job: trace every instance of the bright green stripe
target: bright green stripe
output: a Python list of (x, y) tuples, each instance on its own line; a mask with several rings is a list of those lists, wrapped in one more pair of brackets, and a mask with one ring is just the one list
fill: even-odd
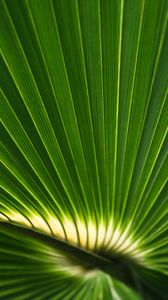
[[(73, 203), (71, 199), (76, 199), (76, 194), (69, 175), (67, 168), (57, 141), (52, 127), (40, 95), (29, 65), (27, 61), (16, 32), (6, 8), (4, 9), (2, 6), (2, 11), (5, 13), (1, 16), (3, 21), (2, 24), (5, 33), (6, 30), (6, 36), (8, 36), (8, 39), (3, 40), (2, 46), (3, 56), (5, 61), (22, 96), (22, 98), (29, 112), (39, 134), (45, 146), (51, 160), (57, 171), (57, 173), (66, 192), (69, 198), (69, 200), (74, 210), (76, 210)], [(11, 40), (19, 46), (17, 48), (13, 46), (13, 55), (8, 54), (8, 50), (11, 46)], [(23, 69), (26, 71), (27, 77), (23, 77), (22, 73)], [(8, 26), (4, 26), (4, 22), (7, 22)], [(27, 89), (29, 92), (27, 95)]]
[(150, 229), (151, 231), (154, 227), (155, 229), (155, 225), (160, 222), (162, 218), (164, 218), (167, 213), (168, 189), (166, 183), (160, 192), (158, 196), (156, 193), (156, 195), (153, 202), (150, 206), (146, 204), (147, 202), (148, 201), (144, 202), (144, 203), (140, 212), (137, 217), (137, 224), (135, 228), (135, 232), (137, 231), (139, 235), (140, 236), (144, 237), (144, 241), (145, 239), (146, 241), (145, 236), (149, 235)]
[[(74, 109), (79, 109), (78, 107), (81, 102), (79, 102), (77, 95), (73, 95), (68, 76), (67, 69), (69, 70), (63, 55), (63, 46), (61, 43), (61, 33), (58, 31), (54, 13), (57, 13), (53, 9), (49, 2), (40, 2), (40, 6), (42, 9), (39, 19), (39, 7), (38, 2), (30, 1), (29, 4), (39, 38), (44, 57), (47, 64), (54, 89), (57, 95), (57, 101), (64, 125), (71, 147), (78, 172), (81, 178), (82, 184), (85, 185), (85, 201), (87, 199), (88, 205), (90, 205), (90, 211), (92, 208), (93, 198), (91, 194), (88, 180), (92, 180), (93, 176), (88, 177), (86, 170), (85, 163), (83, 155), (83, 151), (82, 147), (88, 146), (86, 142), (86, 135), (82, 137), (82, 146), (81, 144), (81, 127), (79, 131), (78, 126), (79, 126), (77, 113)], [(53, 39), (53, 48), (48, 47), (49, 42), (46, 42), (46, 35), (44, 35), (44, 31), (40, 30), (42, 24), (45, 22), (46, 18), (50, 18), (51, 22), (46, 29), (48, 38), (49, 41)], [(77, 105), (75, 107), (72, 101), (76, 101)], [(82, 120), (82, 125), (83, 127), (84, 122)], [(57, 62), (53, 67), (53, 63)], [(91, 131), (87, 130), (87, 135), (89, 131)], [(89, 161), (89, 167), (91, 164)], [(61, 15), (61, 9), (60, 12)], [(87, 150), (88, 153), (88, 147)]]
[[(133, 183), (130, 190), (129, 198), (136, 199), (136, 209), (138, 208), (138, 204), (141, 203), (141, 198), (146, 187), (160, 151), (166, 136), (167, 124), (168, 126), (167, 116), (168, 112), (166, 103), (167, 97), (167, 91), (168, 77), (167, 72), (165, 65), (163, 68), (163, 63), (165, 60), (167, 53), (165, 53), (166, 47), (163, 47), (163, 52), (160, 56), (160, 52), (162, 48), (165, 34), (165, 29), (166, 21), (162, 29), (162, 34), (159, 46), (155, 68), (153, 75), (154, 82), (151, 89), (150, 93), (150, 101), (143, 132), (134, 171), (133, 175), (134, 179), (132, 182)], [(157, 72), (158, 76), (154, 77), (155, 73), (158, 64)]]
[[(161, 2), (157, 0), (155, 4), (151, 1), (147, 1), (149, 2), (145, 2), (145, 7), (143, 20), (142, 29), (138, 59), (133, 96), (134, 100), (132, 104), (131, 111), (129, 126), (129, 132), (127, 142), (126, 152), (122, 180), (122, 187), (120, 196), (124, 204), (123, 209), (129, 211), (129, 206), (130, 200), (128, 196), (131, 180), (135, 180), (132, 176), (138, 148), (143, 128), (147, 110), (149, 103), (149, 99), (148, 94), (150, 91), (150, 87), (153, 83), (152, 77), (153, 73), (153, 65), (158, 52), (160, 35), (164, 27), (164, 22), (161, 20), (165, 20), (166, 12), (166, 5), (165, 1)], [(159, 20), (158, 17), (158, 9), (160, 11)]]
[[(97, 171), (99, 175), (99, 184), (101, 189), (101, 193), (97, 209), (98, 210), (97, 214), (101, 216), (107, 213), (104, 206), (102, 202), (106, 199), (105, 180), (105, 148), (104, 125), (104, 114), (103, 91), (102, 64), (101, 23), (101, 9), (99, 1), (85, 1), (85, 3), (82, 1), (75, 1), (79, 3), (78, 4), (79, 21), (81, 34), (81, 42), (83, 49), (83, 59), (85, 64), (84, 66), (86, 74), (87, 86), (90, 109), (94, 139), (96, 154), (97, 162)], [(92, 28), (92, 31), (89, 29)]]
[[(87, 86), (84, 67), (83, 64), (83, 56), (81, 39), (79, 23), (78, 19), (77, 8), (74, 1), (62, 1), (60, 2), (54, 1), (53, 4), (56, 21), (63, 55), (68, 77), (71, 90), (76, 117), (78, 123), (81, 139), (83, 149), (87, 167), (90, 185), (91, 193), (89, 197), (91, 202), (94, 206), (93, 211), (96, 210), (96, 214), (99, 214), (99, 211), (95, 209), (99, 202), (99, 184), (97, 170), (96, 165), (95, 148), (93, 136), (93, 132), (91, 120), (90, 107), (88, 96)], [(71, 31), (72, 37), (69, 36), (69, 30)], [(78, 85), (75, 83), (78, 77)], [(68, 18), (70, 18), (70, 22), (67, 22)], [(71, 13), (74, 16), (71, 19)], [(71, 30), (71, 28), (75, 28), (75, 30)]]
[[(34, 204), (37, 208), (38, 209), (45, 212), (47, 216), (49, 212), (50, 213), (54, 214), (52, 210), (51, 202), (49, 196), (47, 198), (45, 194), (44, 194), (42, 190), (40, 190), (38, 185), (26, 171), (26, 170), (22, 168), (22, 166), (18, 160), (17, 162), (14, 158), (2, 144), (1, 145), (0, 152), (2, 156), (2, 162), (7, 169), (23, 186), (31, 195), (34, 199)], [(46, 207), (46, 202), (47, 204), (47, 210)]]
[(104, 108), (105, 136), (105, 150), (106, 178), (106, 189), (105, 200), (107, 204), (107, 210), (109, 214), (108, 218), (114, 215), (114, 197), (115, 178), (116, 166), (116, 151), (117, 143), (116, 145), (117, 138), (116, 136), (118, 124), (117, 123), (118, 121), (116, 115), (118, 111), (118, 104), (116, 100), (119, 96), (120, 64), (120, 57), (119, 50), (121, 45), (122, 16), (123, 12), (122, 1), (105, 1), (101, 3), (101, 24), (102, 46), (102, 53), (103, 75), (103, 86)]
[[(4, 94), (1, 91), (1, 99), (2, 103), (1, 116), (5, 126), (14, 140), (16, 144), (32, 167), (42, 181), (46, 188), (50, 193), (53, 199), (57, 198), (61, 199), (60, 195), (58, 193), (57, 189), (54, 184), (52, 179), (50, 179), (50, 177), (41, 159), (38, 155), (27, 135), (22, 127), (20, 123), (7, 101)], [(60, 207), (57, 202), (56, 204), (60, 210), (61, 212), (61, 207)], [(46, 187), (46, 183), (47, 181), (47, 185)], [(62, 204), (63, 206), (63, 201)]]
[(121, 196), (122, 186), (122, 178), (123, 174), (124, 162), (126, 158), (126, 149), (127, 141), (129, 130), (129, 124), (132, 104), (133, 102), (133, 95), (135, 80), (136, 71), (138, 60), (138, 56), (140, 44), (140, 40), (142, 32), (142, 25), (144, 14), (144, 1), (125, 1), (124, 5), (123, 26), (122, 48), (121, 55), (120, 93), (119, 106), (118, 142), (117, 161), (116, 186), (116, 199), (115, 203), (116, 211), (116, 215), (120, 213), (125, 204)]

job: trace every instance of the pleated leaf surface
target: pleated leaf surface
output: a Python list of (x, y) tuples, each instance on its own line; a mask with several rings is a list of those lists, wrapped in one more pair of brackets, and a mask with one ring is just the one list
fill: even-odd
[(168, 0), (0, 0), (0, 39), (1, 55), (0, 72), (1, 86), (0, 95), (1, 139), (0, 144), (1, 160), (0, 237), (0, 300), (18, 300), (28, 299), (37, 300), (71, 300), (105, 300), (144, 300), (167, 299), (168, 289), (168, 92)]

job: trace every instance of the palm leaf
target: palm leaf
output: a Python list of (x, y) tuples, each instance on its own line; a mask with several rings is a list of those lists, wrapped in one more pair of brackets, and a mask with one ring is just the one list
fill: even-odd
[(167, 299), (168, 289), (168, 188), (167, 182), (168, 170), (168, 112), (167, 97), (168, 75), (168, 0), (103, 0), (2, 0), (0, 4), (1, 82), (1, 162), (0, 241), (0, 299), (46, 299), (82, 300), (89, 299), (135, 299)]

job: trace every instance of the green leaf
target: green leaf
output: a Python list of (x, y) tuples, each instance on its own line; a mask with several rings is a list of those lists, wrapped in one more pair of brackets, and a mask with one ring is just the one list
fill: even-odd
[(0, 299), (44, 299), (85, 300), (167, 299), (168, 289), (168, 156), (168, 92), (168, 0), (91, 0), (0, 0), (0, 39), (1, 55), (0, 74), (1, 84), (0, 95), (1, 137), (0, 147), (1, 159), (0, 237)]

